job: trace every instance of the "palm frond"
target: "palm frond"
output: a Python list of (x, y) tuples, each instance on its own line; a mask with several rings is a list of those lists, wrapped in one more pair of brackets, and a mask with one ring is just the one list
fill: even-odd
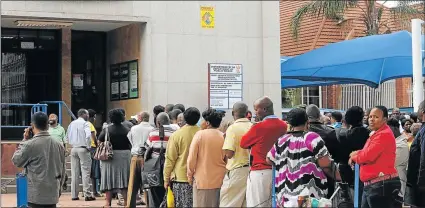
[(302, 20), (306, 16), (312, 16), (319, 17), (323, 15), (327, 18), (337, 19), (341, 19), (344, 13), (347, 8), (355, 6), (359, 0), (337, 0), (339, 1), (331, 0), (317, 0), (308, 3), (303, 6), (296, 11), (291, 18), (290, 27), (292, 35), (295, 39), (297, 39)]

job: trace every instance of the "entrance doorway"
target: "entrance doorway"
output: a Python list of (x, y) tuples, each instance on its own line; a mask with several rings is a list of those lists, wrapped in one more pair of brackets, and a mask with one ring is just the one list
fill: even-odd
[[(30, 103), (34, 104), (43, 101), (56, 101), (61, 100), (61, 77), (59, 60), (60, 56), (59, 49), (58, 30), (38, 30), (30, 29), (2, 28), (2, 55), (1, 88), (2, 92), (1, 103)], [(14, 105), (10, 106), (2, 106), (2, 126), (29, 126), (31, 113), (30, 114), (31, 107), (21, 107)], [(18, 128), (2, 128), (3, 138), (12, 139), (15, 137), (21, 139), (22, 135), (22, 129)], [(48, 113), (58, 113), (58, 106), (49, 106)]]
[[(72, 41), (71, 46), (72, 89), (72, 110), (75, 115), (77, 115), (77, 111), (82, 108), (95, 110), (98, 115), (105, 115), (106, 103), (106, 36), (106, 32), (76, 31), (72, 31), (71, 37)], [(99, 116), (96, 123), (102, 122), (100, 116)]]

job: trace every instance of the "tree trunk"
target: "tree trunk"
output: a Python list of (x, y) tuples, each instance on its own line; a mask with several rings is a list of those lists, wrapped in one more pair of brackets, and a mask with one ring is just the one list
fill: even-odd
[(368, 35), (374, 35), (379, 34), (379, 28), (378, 13), (378, 9), (375, 4), (377, 2), (373, 1), (369, 1), (368, 3), (367, 1), (367, 14), (365, 14), (366, 33)]

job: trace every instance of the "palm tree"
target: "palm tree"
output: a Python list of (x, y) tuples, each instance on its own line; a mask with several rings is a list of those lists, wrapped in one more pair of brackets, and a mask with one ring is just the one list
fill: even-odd
[[(290, 26), (292, 35), (296, 40), (298, 37), (299, 30), (303, 17), (310, 16), (308, 15), (319, 17), (323, 15), (326, 18), (335, 20), (340, 22), (340, 23), (344, 21), (344, 14), (347, 10), (347, 9), (356, 7), (362, 9), (362, 19), (365, 25), (365, 35), (375, 35), (379, 33), (381, 27), (387, 27), (386, 33), (391, 32), (390, 28), (387, 26), (386, 22), (381, 19), (384, 9), (383, 5), (386, 1), (378, 5), (376, 0), (365, 0), (361, 1), (357, 0), (315, 0), (306, 4), (297, 10), (292, 16)], [(390, 9), (393, 17), (401, 21), (409, 20), (412, 15), (425, 14), (423, 9), (418, 10), (412, 7), (412, 4), (423, 2), (423, 1), (404, 0), (402, 1), (397, 1), (398, 6)], [(358, 5), (363, 2), (367, 5), (364, 7)]]

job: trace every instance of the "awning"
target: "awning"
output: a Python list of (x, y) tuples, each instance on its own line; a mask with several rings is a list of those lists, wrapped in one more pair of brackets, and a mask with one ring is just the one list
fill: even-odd
[[(325, 46), (281, 62), (281, 75), (283, 80), (294, 79), (305, 81), (323, 82), (334, 81), (349, 83), (364, 84), (375, 87), (384, 82), (393, 79), (412, 76), (412, 41), (411, 34), (406, 31), (401, 31), (392, 34), (378, 35), (364, 37), (331, 44)], [(424, 49), (424, 42), (421, 47)], [(283, 84), (281, 86), (288, 86)]]
[[(281, 87), (282, 89), (289, 88), (309, 87), (320, 86), (325, 86), (341, 84), (349, 84), (349, 82), (339, 81), (304, 81), (296, 79), (281, 79)], [(281, 59), (281, 64), (286, 61), (293, 57), (286, 56), (282, 56)]]

